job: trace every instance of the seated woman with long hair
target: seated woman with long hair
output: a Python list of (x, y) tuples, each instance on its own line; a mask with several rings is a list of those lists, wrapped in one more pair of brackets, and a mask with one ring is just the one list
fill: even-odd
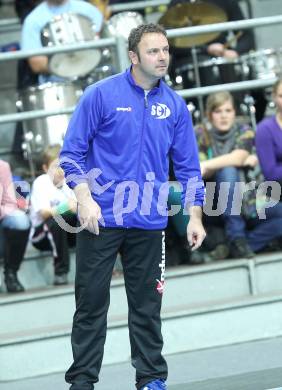
[(271, 240), (282, 235), (282, 229), (280, 225), (282, 221), (281, 217), (264, 220), (257, 219), (255, 226), (250, 231), (246, 226), (246, 220), (240, 212), (234, 212), (234, 205), (240, 201), (237, 183), (241, 181), (240, 173), (243, 167), (256, 165), (257, 161), (256, 156), (252, 155), (254, 144), (254, 133), (249, 125), (240, 125), (236, 119), (236, 116), (233, 97), (229, 92), (225, 91), (212, 94), (208, 97), (206, 105), (207, 117), (209, 124), (209, 130), (205, 126), (197, 129), (202, 173), (203, 177), (206, 181), (215, 181), (215, 191), (209, 193), (209, 187), (207, 182), (207, 202), (213, 204), (215, 199), (217, 202), (217, 209), (221, 210), (221, 215), (224, 225), (226, 235), (229, 242), (231, 257), (236, 258), (246, 257), (249, 258), (253, 257), (255, 252), (259, 251), (268, 245)]

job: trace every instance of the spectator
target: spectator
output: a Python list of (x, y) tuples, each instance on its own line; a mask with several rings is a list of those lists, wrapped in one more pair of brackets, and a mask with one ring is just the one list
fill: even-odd
[[(95, 24), (97, 33), (100, 31), (102, 25), (103, 17), (100, 11), (94, 6), (85, 1), (77, 0), (44, 0), (26, 17), (23, 24), (21, 40), (21, 48), (24, 50), (34, 50), (42, 48), (41, 36), (41, 32), (44, 26), (53, 19), (54, 16), (66, 13), (76, 13), (90, 18)], [(58, 81), (63, 79), (50, 74), (48, 63), (48, 56), (34, 56), (28, 59), (29, 66), (34, 73), (39, 75), (39, 84), (50, 81)]]
[[(18, 0), (15, 5), (17, 14), (23, 24), (21, 38), (21, 50), (34, 50), (41, 49), (43, 45), (41, 40), (42, 36), (42, 29), (56, 16), (63, 13), (72, 13), (88, 17), (96, 25), (96, 31), (99, 32), (101, 28), (103, 18), (101, 12), (94, 6), (85, 1), (77, 0), (34, 0), (22, 1)], [(55, 76), (49, 69), (49, 58), (46, 56), (33, 56), (33, 57), (19, 61), (17, 71), (17, 88), (19, 92), (28, 90), (29, 86), (34, 86), (42, 84), (46, 82), (59, 82), (63, 83), (70, 80), (63, 77)], [(26, 162), (23, 158), (22, 145), (24, 141), (23, 132), (23, 126), (22, 122), (18, 122), (16, 128), (12, 150), (22, 166)], [(52, 102), (51, 96), (48, 96), (48, 102), (56, 104), (56, 101)], [(72, 58), (72, 62), (77, 66), (79, 61)], [(64, 102), (63, 98), (60, 94), (60, 101)], [(58, 126), (60, 126), (60, 118), (58, 118)], [(25, 104), (22, 108), (26, 109)], [(34, 128), (30, 131), (35, 132)]]
[(24, 287), (18, 279), (17, 274), (23, 259), (28, 239), (30, 223), (27, 215), (23, 211), (18, 208), (10, 167), (8, 163), (0, 159), (0, 250), (4, 257), (4, 280), (8, 292), (20, 292), (24, 291)]
[(258, 124), (255, 141), (256, 141), (256, 147), (259, 160), (262, 171), (266, 180), (273, 181), (278, 181), (281, 186), (282, 180), (282, 109), (282, 78), (273, 85), (273, 99), (277, 109), (276, 115), (264, 119)]
[[(30, 68), (26, 59), (19, 59), (17, 63), (17, 90), (19, 91), (25, 88), (38, 83), (38, 76), (32, 72)], [(15, 0), (15, 10), (21, 24), (22, 24), (27, 15), (43, 0)], [(19, 160), (20, 164), (24, 165), (25, 161), (23, 159), (22, 153), (23, 134), (22, 122), (17, 122), (14, 136), (12, 150), (14, 154), (14, 158)]]
[[(228, 92), (219, 92), (209, 96), (207, 100), (207, 114), (211, 127), (210, 131), (204, 127), (198, 129), (198, 140), (200, 152), (201, 167), (202, 175), (206, 180), (210, 180), (214, 179), (216, 183), (216, 192), (215, 199), (218, 203), (217, 208), (222, 210), (222, 214), (226, 235), (230, 243), (230, 253), (232, 257), (237, 258), (245, 257), (250, 258), (254, 256), (254, 252), (258, 252), (264, 248), (274, 239), (282, 236), (282, 214), (280, 208), (274, 208), (269, 209), (267, 220), (261, 220), (257, 219), (251, 230), (247, 229), (245, 220), (243, 216), (232, 212), (232, 205), (238, 195), (236, 191), (236, 183), (240, 181), (240, 168), (256, 165), (256, 159), (251, 155), (254, 139), (254, 131), (247, 126), (241, 126), (236, 121), (233, 96)], [(212, 203), (210, 196), (214, 194), (207, 193), (207, 202)], [(224, 188), (224, 183), (229, 183)], [(222, 183), (222, 188), (218, 189)]]
[(73, 193), (65, 183), (63, 171), (58, 165), (58, 158), (60, 149), (60, 145), (54, 145), (46, 148), (43, 157), (43, 169), (45, 173), (36, 178), (33, 184), (31, 194), (31, 211), (30, 215), (32, 224), (31, 239), (33, 245), (40, 250), (52, 250), (54, 261), (55, 274), (54, 279), (54, 285), (58, 285), (67, 284), (68, 280), (67, 275), (69, 271), (69, 246), (75, 246), (75, 238), (74, 234), (69, 233), (60, 226), (54, 218), (60, 214), (71, 226), (76, 226), (76, 201)]
[[(213, 85), (231, 82), (242, 81), (246, 76), (241, 68), (240, 74), (240, 63), (236, 64), (236, 59), (241, 55), (249, 52), (255, 49), (255, 41), (253, 32), (250, 28), (246, 30), (222, 32), (216, 39), (209, 41), (205, 44), (197, 46), (197, 48), (201, 85)], [(181, 75), (184, 88), (188, 88), (195, 87), (195, 76), (192, 82), (190, 75), (191, 71), (188, 72), (188, 67), (193, 63), (190, 48), (182, 48), (171, 46), (171, 53), (172, 57), (170, 75), (172, 80), (175, 80), (177, 75)], [(245, 19), (244, 15), (237, 0), (206, 0), (197, 4), (197, 2), (193, 3), (188, 0), (170, 0), (169, 8), (176, 6), (178, 4), (189, 3), (196, 8), (201, 5), (210, 4), (218, 7), (226, 13), (227, 21), (235, 21)], [(267, 102), (264, 95), (263, 90), (257, 90), (252, 93), (255, 100), (256, 112), (256, 117), (259, 122), (263, 116)], [(214, 62), (207, 66), (207, 63), (213, 56), (227, 61), (219, 64), (217, 69)], [(197, 26), (197, 21), (208, 15), (192, 14), (187, 16), (187, 20), (190, 15), (192, 22), (194, 19)], [(236, 104), (239, 108), (239, 101), (244, 97), (240, 91), (233, 95), (236, 97)], [(200, 65), (205, 63), (206, 65)]]
[[(206, 54), (212, 56), (228, 58), (235, 58), (242, 54), (247, 52), (254, 48), (254, 38), (253, 34), (250, 29), (240, 32), (240, 36), (236, 37), (236, 32), (234, 33), (235, 37), (231, 40), (230, 36), (230, 32), (224, 32), (219, 35), (219, 37), (205, 45), (202, 45), (200, 48), (201, 53)], [(245, 18), (237, 1), (231, 0), (205, 0), (205, 4), (206, 3), (217, 6), (222, 9), (226, 13), (227, 17), (227, 21), (232, 21), (241, 20)], [(169, 7), (172, 7), (178, 4), (189, 3), (189, 0), (171, 0)], [(178, 54), (182, 57), (187, 53), (187, 49), (182, 49), (180, 52), (178, 48)]]
[(181, 206), (181, 191), (178, 182), (171, 182), (168, 200), (169, 208), (172, 210), (179, 210), (178, 212), (174, 211), (169, 219), (169, 223), (167, 231), (167, 240), (168, 252), (167, 250), (168, 265), (184, 264), (195, 265), (203, 264), (208, 261), (217, 260), (222, 260), (228, 257), (229, 253), (229, 248), (226, 242), (225, 232), (221, 222), (217, 220), (213, 219), (213, 222), (218, 222), (215, 224), (206, 224), (206, 215), (203, 216), (207, 236), (200, 249), (198, 250), (192, 251), (187, 242), (185, 234), (189, 220), (189, 216), (184, 213), (184, 209)]
[[(233, 35), (233, 40), (229, 42), (230, 33), (226, 32), (221, 33), (218, 38), (205, 44), (201, 45), (197, 47), (198, 59), (199, 63), (207, 60), (213, 57), (219, 57), (230, 60), (235, 59), (241, 54), (254, 49), (254, 38), (251, 30), (246, 30), (241, 33), (240, 37), (236, 38), (236, 31)], [(172, 56), (171, 69), (172, 78), (175, 79), (178, 69), (183, 69), (184, 70), (181, 74), (183, 78), (183, 83), (185, 88), (192, 87), (189, 77), (187, 67), (184, 66), (192, 63), (191, 48), (181, 48), (172, 46), (171, 51)], [(208, 4), (217, 6), (225, 12), (227, 16), (227, 21), (232, 21), (244, 19), (243, 14), (237, 1), (229, 0), (206, 0), (202, 5)], [(201, 79), (201, 84), (218, 84), (224, 80), (220, 80), (220, 75), (217, 75), (215, 80), (213, 73), (209, 70), (212, 68), (207, 68), (207, 74), (201, 74), (205, 80)], [(189, 0), (172, 0), (169, 5), (169, 7), (173, 7), (179, 4), (189, 3)], [(199, 19), (201, 20), (202, 15), (198, 15)], [(195, 15), (191, 15), (192, 20)], [(192, 2), (190, 6), (194, 6)], [(228, 80), (230, 82), (236, 80)]]

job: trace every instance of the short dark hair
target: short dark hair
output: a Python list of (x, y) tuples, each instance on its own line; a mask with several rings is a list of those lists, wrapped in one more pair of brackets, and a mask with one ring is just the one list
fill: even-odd
[(157, 33), (162, 34), (166, 37), (167, 35), (166, 30), (160, 25), (152, 23), (148, 23), (150, 24), (142, 24), (137, 27), (132, 29), (129, 35), (128, 40), (128, 50), (137, 53), (138, 51), (138, 44), (139, 44), (141, 40), (143, 35), (147, 33)]

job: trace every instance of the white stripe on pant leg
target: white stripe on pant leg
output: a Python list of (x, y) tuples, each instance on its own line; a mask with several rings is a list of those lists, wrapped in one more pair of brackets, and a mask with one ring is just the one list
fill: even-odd
[(58, 256), (56, 248), (55, 242), (53, 238), (53, 236), (49, 229), (48, 230), (48, 226), (46, 224), (47, 230), (47, 237), (50, 243), (52, 250), (52, 252), (53, 256), (57, 258)]
[(159, 263), (159, 267), (161, 272), (160, 279), (161, 280), (157, 279), (158, 284), (157, 285), (157, 291), (161, 294), (163, 293), (165, 280), (165, 273), (166, 259), (165, 240), (165, 231), (162, 231), (162, 242), (161, 259), (161, 263)]

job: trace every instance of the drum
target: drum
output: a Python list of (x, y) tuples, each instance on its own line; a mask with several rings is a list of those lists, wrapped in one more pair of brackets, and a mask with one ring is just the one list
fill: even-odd
[[(104, 38), (110, 38), (118, 36), (121, 36), (127, 41), (129, 35), (132, 28), (134, 28), (144, 23), (144, 18), (140, 13), (136, 12), (121, 12), (114, 15), (107, 21), (105, 23), (102, 30), (101, 36)], [(110, 50), (110, 55), (103, 63), (103, 57), (101, 62), (103, 67), (108, 66), (111, 70), (112, 74), (117, 73), (118, 65), (117, 60), (117, 56), (115, 48)]]
[(282, 73), (282, 49), (275, 50), (271, 49), (265, 49), (257, 51), (251, 52), (242, 56), (241, 58), (244, 65), (248, 70), (250, 79), (262, 79), (273, 78)]
[[(43, 29), (41, 33), (41, 39), (43, 46), (62, 46), (95, 40), (99, 37), (95, 31), (95, 26), (90, 19), (84, 16), (70, 13), (66, 13), (54, 17)], [(100, 49), (89, 49), (80, 51), (54, 54), (49, 61), (49, 67), (52, 73), (58, 76), (68, 78), (74, 78), (86, 75), (99, 64), (101, 56)]]
[[(82, 93), (81, 88), (71, 83), (48, 83), (34, 87), (30, 87), (20, 93), (17, 105), (22, 111), (45, 110), (51, 110), (69, 108), (75, 106)], [(53, 116), (28, 120), (23, 122), (25, 140), (28, 144), (28, 150), (33, 154), (40, 154), (48, 145), (62, 143), (70, 117), (69, 113), (68, 114)]]
[(111, 76), (116, 73), (112, 65), (108, 64), (110, 65), (104, 64), (106, 65), (99, 64), (99, 66), (94, 69), (87, 77), (88, 78), (83, 79), (81, 83), (82, 87), (83, 90), (90, 85), (91, 85), (96, 82), (103, 80), (103, 79)]
[(115, 37), (118, 35), (123, 36), (127, 40), (130, 33), (131, 29), (136, 27), (144, 23), (144, 18), (140, 13), (136, 12), (121, 12), (112, 16), (105, 24), (102, 33), (102, 37)]
[[(217, 85), (219, 84), (236, 82), (245, 80), (247, 76), (246, 71), (242, 62), (239, 58), (234, 59), (230, 60), (221, 57), (219, 58), (213, 58), (199, 62), (199, 70), (200, 82), (201, 86)], [(194, 65), (191, 63), (185, 64), (175, 69), (175, 76), (176, 84), (181, 84), (182, 82), (184, 88), (196, 87), (196, 81)]]

